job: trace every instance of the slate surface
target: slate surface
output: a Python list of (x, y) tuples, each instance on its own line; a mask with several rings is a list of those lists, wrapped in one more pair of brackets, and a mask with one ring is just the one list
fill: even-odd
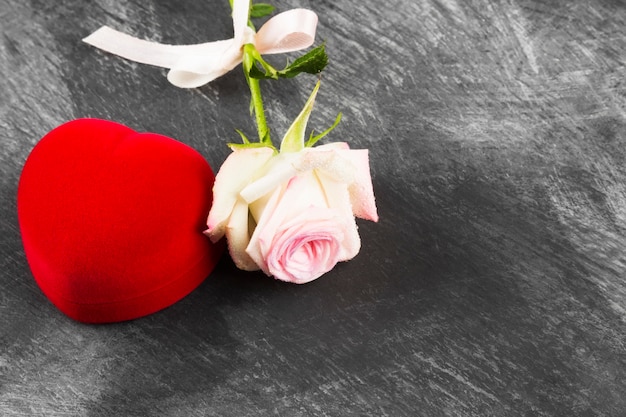
[[(318, 40), (326, 40), (331, 59), (310, 125), (322, 129), (342, 110), (344, 119), (331, 138), (371, 149), (373, 178), (381, 220), (378, 224), (359, 222), (363, 245), (360, 256), (305, 287), (281, 284), (260, 274), (238, 272), (227, 258), (197, 290), (173, 307), (137, 321), (103, 326), (87, 326), (67, 319), (46, 300), (32, 279), (22, 250), (16, 215), (16, 186), (24, 160), (39, 138), (55, 126), (74, 118), (87, 116), (113, 119), (136, 129), (167, 134), (197, 148), (215, 168), (229, 154), (224, 142), (236, 140), (235, 127), (254, 132), (247, 113), (248, 93), (239, 69), (200, 90), (180, 90), (168, 84), (163, 69), (129, 63), (79, 42), (103, 23), (147, 39), (180, 44), (222, 39), (232, 35), (226, 1), (0, 0), (0, 199), (0, 415), (89, 416), (259, 416), (417, 415), (422, 416), (621, 416), (626, 406), (626, 3), (614, 0), (577, 1), (503, 0), (279, 1), (280, 11), (299, 6), (313, 8), (320, 17)], [(274, 132), (283, 132), (304, 101), (315, 79), (305, 77), (264, 86)]]

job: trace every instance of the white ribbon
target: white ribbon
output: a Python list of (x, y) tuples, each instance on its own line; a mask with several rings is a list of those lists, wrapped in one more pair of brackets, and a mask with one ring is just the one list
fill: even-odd
[(254, 44), (257, 50), (262, 54), (273, 54), (296, 51), (313, 45), (318, 18), (314, 12), (306, 9), (293, 9), (279, 14), (268, 20), (256, 33), (247, 25), (250, 4), (250, 0), (234, 0), (232, 13), (234, 32), (234, 37), (230, 39), (191, 45), (168, 45), (139, 39), (104, 26), (87, 37), (82, 41), (105, 51), (136, 62), (162, 67), (170, 69), (166, 78), (174, 85), (183, 88), (194, 88), (205, 84), (228, 72), (241, 63), (243, 55), (242, 47), (248, 43)]

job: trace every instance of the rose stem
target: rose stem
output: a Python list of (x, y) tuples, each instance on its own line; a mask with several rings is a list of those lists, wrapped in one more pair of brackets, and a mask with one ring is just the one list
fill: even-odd
[(264, 143), (271, 144), (270, 134), (265, 115), (259, 79), (253, 78), (249, 76), (249, 72), (255, 61), (254, 55), (255, 49), (254, 45), (250, 44), (245, 44), (243, 51), (243, 64), (244, 74), (250, 90), (251, 96), (251, 102), (252, 110), (255, 115), (255, 119), (260, 143)]

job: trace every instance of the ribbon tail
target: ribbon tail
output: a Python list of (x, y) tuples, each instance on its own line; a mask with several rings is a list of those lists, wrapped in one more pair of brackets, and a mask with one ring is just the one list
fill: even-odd
[(241, 60), (241, 52), (234, 44), (233, 39), (190, 45), (169, 45), (143, 40), (115, 30), (106, 26), (104, 26), (82, 40), (84, 42), (104, 51), (135, 62), (171, 69), (168, 75), (168, 80), (174, 85), (184, 88), (192, 88), (200, 86), (224, 74), (236, 66)]
[(111, 53), (135, 62), (167, 68), (171, 68), (181, 56), (177, 46), (161, 44), (136, 38), (130, 35), (115, 30), (107, 26), (103, 26), (82, 40), (84, 42), (104, 51)]

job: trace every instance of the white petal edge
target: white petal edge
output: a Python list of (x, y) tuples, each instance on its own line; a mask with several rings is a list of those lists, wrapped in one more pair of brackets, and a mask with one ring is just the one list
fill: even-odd
[(269, 148), (248, 148), (233, 151), (223, 163), (216, 177), (213, 189), (213, 204), (209, 213), (207, 221), (208, 230), (207, 235), (215, 242), (219, 240), (225, 233), (227, 223), (239, 196), (240, 191), (249, 183), (254, 180), (258, 172), (272, 157), (274, 153), (273, 149)]
[(347, 183), (353, 213), (356, 217), (377, 222), (379, 218), (375, 202), (369, 162), (369, 151), (365, 149), (349, 149), (347, 144), (342, 142), (336, 142), (314, 148), (308, 148), (301, 158), (297, 162), (296, 169), (301, 170), (315, 169), (325, 174), (334, 180), (340, 182)]
[(259, 266), (256, 263), (246, 252), (246, 248), (250, 242), (249, 224), (248, 220), (249, 216), (248, 205), (242, 199), (238, 199), (233, 210), (226, 228), (226, 236), (230, 255), (236, 266), (240, 269), (248, 271), (258, 270)]
[(301, 157), (301, 153), (295, 153), (291, 154), (280, 154), (275, 157), (268, 166), (260, 178), (249, 184), (241, 191), (240, 195), (246, 202), (251, 203), (266, 195), (281, 185), (287, 183), (297, 172), (294, 166), (294, 161)]
[(369, 159), (369, 153), (367, 149), (358, 149), (354, 150), (343, 150), (337, 151), (343, 156), (351, 161), (356, 170), (354, 177), (355, 181), (349, 184), (349, 191), (352, 208), (354, 215), (360, 218), (377, 222), (379, 218), (376, 207), (370, 170)]

